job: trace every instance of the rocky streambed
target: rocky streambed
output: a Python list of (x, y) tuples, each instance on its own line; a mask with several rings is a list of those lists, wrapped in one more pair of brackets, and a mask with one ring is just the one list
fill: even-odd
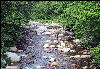
[[(24, 25), (22, 26), (26, 29), (23, 32), (23, 36), (22, 40), (20, 40), (16, 43), (15, 47), (12, 48), (10, 53), (8, 53), (8, 55), (13, 60), (11, 65), (9, 65), (5, 68), (10, 69), (89, 69), (90, 67), (89, 61), (90, 55), (88, 54), (88, 50), (81, 48), (80, 44), (80, 40), (79, 39), (75, 39), (74, 36), (75, 35), (74, 33), (67, 30), (65, 31), (62, 26), (57, 23), (47, 23), (45, 24), (33, 21), (30, 21), (28, 25)], [(11, 54), (13, 55), (9, 55), (9, 54), (14, 53), (17, 55)]]

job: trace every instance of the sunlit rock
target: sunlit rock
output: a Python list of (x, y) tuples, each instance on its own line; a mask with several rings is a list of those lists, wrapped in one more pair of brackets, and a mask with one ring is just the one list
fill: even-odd
[(90, 55), (81, 55), (81, 58), (90, 58)]
[(54, 48), (56, 46), (54, 45), (50, 45), (51, 48)]
[(10, 47), (10, 51), (14, 51), (15, 52), (19, 50), (15, 47)]
[(65, 53), (69, 52), (70, 50), (70, 48), (64, 48), (61, 50)]
[(61, 43), (60, 42), (61, 46), (65, 47), (66, 46), (64, 42), (62, 41), (60, 41)]
[(62, 48), (62, 46), (60, 45), (58, 45), (55, 47)]
[(78, 44), (80, 43), (80, 40), (78, 39), (76, 39), (72, 41), (75, 43)]
[(53, 34), (50, 32), (45, 32), (44, 34), (49, 35)]
[(58, 66), (61, 65), (57, 62), (53, 62), (52, 61), (51, 66)]
[(19, 56), (15, 53), (10, 52), (6, 52), (6, 55), (10, 58), (12, 62), (17, 62), (21, 60), (21, 56)]
[(42, 47), (46, 48), (49, 48), (49, 44), (46, 44)]
[(73, 50), (70, 50), (71, 53), (75, 53), (77, 51)]
[(23, 52), (23, 50), (19, 50), (16, 52), (20, 52), (18, 53)]
[(46, 40), (46, 42), (51, 42), (51, 40)]
[(82, 56), (78, 55), (74, 55), (76, 56), (70, 56), (70, 58), (80, 58)]
[(55, 40), (52, 42), (57, 43), (58, 43), (58, 40)]
[(19, 69), (18, 66), (7, 66), (6, 69)]
[(56, 59), (52, 57), (51, 57), (49, 61), (52, 62), (54, 62)]
[(63, 37), (65, 35), (63, 34), (59, 34), (58, 37)]
[(88, 66), (84, 66), (84, 67), (81, 68), (83, 69), (89, 69)]

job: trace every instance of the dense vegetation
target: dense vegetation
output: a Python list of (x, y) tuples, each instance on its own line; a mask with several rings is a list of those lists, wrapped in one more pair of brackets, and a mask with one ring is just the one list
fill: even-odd
[(100, 61), (100, 29), (100, 2), (98, 1), (28, 1), (15, 1), (17, 2), (11, 1), (2, 1), (1, 4), (1, 43), (2, 47), (1, 52), (2, 57), (4, 57), (3, 53), (5, 53), (8, 49), (8, 47), (13, 46), (14, 40), (15, 42), (17, 37), (18, 38), (20, 34), (21, 24), (26, 23), (27, 23), (29, 19), (34, 20), (41, 20), (43, 22), (48, 22), (53, 21), (61, 23), (63, 26), (67, 26), (66, 25), (70, 27), (70, 29), (74, 31), (76, 35), (76, 38), (78, 38), (82, 40), (82, 43), (83, 47), (92, 49), (90, 53), (98, 53), (99, 55), (93, 56), (95, 57), (91, 60), (94, 62), (99, 63)]

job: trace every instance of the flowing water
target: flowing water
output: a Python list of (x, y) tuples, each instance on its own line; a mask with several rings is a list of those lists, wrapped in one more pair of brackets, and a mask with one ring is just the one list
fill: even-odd
[[(58, 47), (51, 48), (53, 47), (49, 48), (44, 48), (42, 47), (46, 44), (48, 44), (47, 40), (51, 41), (56, 40), (58, 40), (58, 43), (57, 44), (61, 43), (60, 42), (56, 36), (56, 34), (54, 35), (55, 34), (50, 35), (48, 35), (44, 33), (54, 29), (53, 27), (53, 29), (47, 28), (48, 24), (46, 27), (46, 24), (39, 23), (33, 22), (31, 20), (30, 24), (30, 28), (29, 28), (27, 37), (26, 37), (28, 45), (27, 43), (26, 48), (27, 49), (23, 52), (21, 53), (17, 53), (20, 55), (24, 55), (24, 56), (21, 60), (21, 61), (15, 63), (12, 65), (16, 65), (20, 68), (18, 69), (81, 69), (79, 65), (77, 64), (83, 63), (79, 61), (81, 60), (79, 59), (70, 59), (65, 57), (69, 57), (69, 55), (65, 54), (64, 53), (59, 51), (57, 48)], [(49, 61), (50, 59), (51, 58), (55, 58), (55, 61), (54, 62), (58, 63), (55, 65), (51, 64), (53, 63)], [(60, 28), (56, 29), (59, 31), (60, 31)], [(76, 63), (77, 65), (73, 65)], [(52, 36), (53, 35), (55, 36)]]

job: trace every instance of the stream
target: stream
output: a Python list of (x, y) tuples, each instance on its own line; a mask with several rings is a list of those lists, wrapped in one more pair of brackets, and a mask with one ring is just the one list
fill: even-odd
[[(71, 36), (64, 36), (60, 38), (61, 37), (57, 35), (59, 34), (63, 34), (66, 32), (62, 29), (64, 28), (58, 25), (55, 25), (55, 24), (51, 26), (52, 25), (45, 23), (47, 24), (37, 23), (39, 22), (30, 21), (26, 28), (28, 28), (28, 30), (26, 31), (28, 35), (24, 34), (26, 42), (26, 45), (24, 45), (25, 50), (23, 52), (19, 53), (16, 54), (23, 56), (19, 62), (15, 62), (11, 65), (16, 66), (20, 67), (18, 68), (21, 69), (84, 69), (80, 67), (82, 67), (88, 65), (86, 61), (85, 63), (83, 59), (71, 59), (67, 57), (70, 57), (70, 53), (68, 52), (66, 53), (65, 51), (65, 53), (60, 50), (59, 51), (57, 45), (61, 45), (62, 42), (62, 46), (65, 42), (65, 44), (70, 44), (70, 43), (74, 44), (73, 42), (69, 41), (63, 37), (67, 37), (65, 38), (70, 37), (70, 38), (74, 37), (70, 35)], [(66, 48), (66, 45), (65, 45), (62, 47)], [(77, 51), (75, 54), (78, 53)], [(72, 40), (71, 38), (70, 40)], [(49, 48), (48, 46), (49, 44)], [(72, 46), (74, 46), (73, 44)], [(68, 34), (68, 31), (67, 32)], [(73, 48), (72, 49), (73, 51)]]

